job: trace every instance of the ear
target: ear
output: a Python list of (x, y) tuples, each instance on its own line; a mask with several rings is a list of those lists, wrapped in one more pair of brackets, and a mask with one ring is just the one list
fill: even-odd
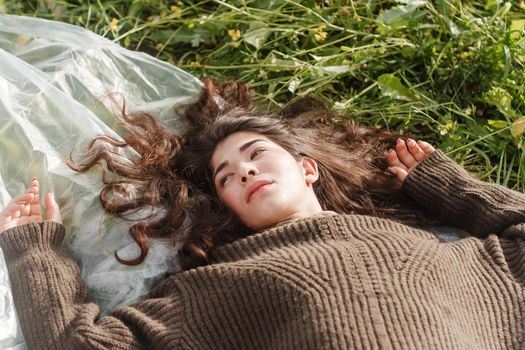
[(318, 167), (316, 162), (311, 158), (305, 156), (301, 158), (300, 163), (303, 169), (303, 173), (305, 177), (306, 184), (309, 186), (316, 182), (318, 180), (319, 176)]

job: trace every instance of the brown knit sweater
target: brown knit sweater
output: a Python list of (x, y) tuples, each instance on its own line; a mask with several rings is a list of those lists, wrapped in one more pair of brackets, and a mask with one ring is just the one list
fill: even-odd
[(218, 248), (214, 253), (211, 265), (182, 272), (166, 279), (146, 299), (131, 306), (115, 309), (110, 316), (100, 317), (98, 307), (90, 301), (77, 266), (61, 243), (64, 236), (64, 226), (49, 222), (22, 226), (0, 234), (0, 244), (6, 254), (17, 310), (30, 349), (387, 349), (524, 349), (525, 343), (525, 195), (475, 180), (439, 151), (435, 151), (404, 182), (403, 189), (418, 202), (451, 224), (465, 229), (475, 236), (450, 243), (441, 243), (430, 232), (383, 219), (357, 215), (325, 215), (291, 221)]

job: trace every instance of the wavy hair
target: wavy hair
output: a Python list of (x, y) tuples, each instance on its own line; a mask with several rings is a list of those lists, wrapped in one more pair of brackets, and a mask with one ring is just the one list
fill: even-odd
[[(101, 176), (104, 184), (99, 197), (104, 211), (129, 220), (130, 215), (146, 208), (153, 208), (157, 211), (138, 220), (130, 227), (129, 233), (138, 245), (141, 253), (136, 259), (123, 260), (115, 253), (116, 258), (123, 264), (133, 265), (141, 263), (147, 255), (150, 239), (164, 239), (174, 245), (181, 244), (181, 264), (184, 269), (205, 265), (214, 248), (254, 233), (217, 198), (211, 175), (211, 158), (217, 144), (235, 132), (250, 131), (264, 135), (285, 149), (298, 160), (302, 156), (312, 157), (318, 164), (320, 179), (314, 185), (314, 190), (323, 209), (344, 213), (353, 213), (386, 217), (410, 223), (419, 223), (425, 218), (398, 190), (400, 184), (395, 177), (385, 172), (387, 148), (393, 145), (392, 135), (385, 131), (362, 126), (350, 119), (344, 124), (336, 123), (342, 116), (328, 109), (320, 100), (313, 98), (302, 98), (273, 113), (262, 113), (255, 111), (250, 91), (246, 85), (233, 82), (219, 84), (205, 77), (203, 90), (197, 101), (186, 108), (185, 116), (193, 126), (187, 134), (178, 134), (168, 130), (147, 113), (126, 114), (124, 105), (120, 118), (130, 132), (123, 141), (104, 135), (97, 136), (88, 145), (82, 159), (75, 162), (71, 157), (68, 164), (74, 171), (85, 172), (96, 164), (105, 165), (113, 177)], [(128, 148), (134, 153), (120, 151)]]

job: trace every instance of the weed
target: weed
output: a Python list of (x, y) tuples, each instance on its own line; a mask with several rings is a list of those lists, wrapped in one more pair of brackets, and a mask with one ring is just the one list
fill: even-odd
[(415, 0), (381, 1), (306, 0), (167, 1), (163, 0), (55, 0), (23, 2), (4, 0), (4, 12), (33, 16), (69, 22), (88, 28), (131, 49), (144, 51), (200, 76), (204, 75), (225, 79), (239, 79), (249, 83), (257, 92), (257, 99), (271, 108), (303, 95), (316, 95), (335, 108), (366, 124), (390, 129), (397, 132), (414, 134), (435, 144), (481, 178), (525, 192), (525, 72), (525, 3), (521, 1), (504, 2), (499, 1)]

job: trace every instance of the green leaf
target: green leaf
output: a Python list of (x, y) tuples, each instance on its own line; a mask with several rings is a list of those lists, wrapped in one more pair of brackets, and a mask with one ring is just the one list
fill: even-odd
[(485, 100), (486, 102), (495, 106), (504, 114), (513, 112), (512, 109), (511, 104), (513, 97), (505, 90), (501, 88), (497, 87), (493, 87), (486, 95)]
[(457, 25), (450, 19), (448, 19), (447, 22), (448, 26), (450, 31), (453, 36), (458, 36), (462, 33), (461, 32)]
[(496, 6), (498, 2), (497, 0), (487, 0), (485, 5), (485, 9), (488, 10), (489, 10), (494, 7), (496, 7)]
[(501, 129), (507, 127), (508, 123), (507, 121), (503, 120), (488, 120), (488, 124), (493, 127), (497, 129)]
[(296, 90), (299, 85), (300, 85), (301, 81), (301, 80), (296, 78), (291, 80), (288, 85), (288, 89), (292, 94), (295, 93)]
[(277, 57), (272, 53), (271, 53), (262, 61), (263, 63), (272, 65), (272, 67), (267, 67), (267, 69), (280, 71), (281, 70), (296, 70), (302, 67), (301, 63), (297, 62), (299, 61), (287, 60), (281, 59)]
[(153, 41), (162, 43), (171, 40), (170, 43), (190, 43), (194, 47), (198, 47), (202, 43), (208, 44), (212, 42), (214, 38), (213, 32), (211, 32), (201, 27), (195, 29), (191, 29), (185, 28), (179, 29), (177, 33), (172, 30), (167, 30), (155, 32), (150, 35), (150, 37)]
[(340, 65), (336, 66), (322, 66), (321, 68), (323, 72), (330, 74), (336, 74), (334, 75), (346, 73), (350, 71), (350, 66), (348, 65)]
[(382, 93), (385, 96), (391, 97), (395, 99), (405, 100), (409, 101), (414, 99), (415, 96), (411, 90), (403, 85), (401, 81), (398, 78), (391, 74), (382, 74), (378, 79), (378, 83)]
[(425, 6), (425, 1), (421, 0), (410, 0), (406, 2), (406, 6), (400, 6), (396, 8), (385, 11), (377, 17), (377, 21), (382, 24), (393, 28), (397, 28), (406, 25), (409, 21), (414, 11), (421, 7)]
[(512, 123), (511, 130), (512, 135), (515, 137), (517, 137), (521, 135), (525, 132), (525, 117), (521, 117)]
[(143, 0), (133, 0), (132, 3), (129, 8), (128, 12), (128, 16), (131, 17), (136, 17), (141, 11), (143, 6), (142, 1)]
[(254, 26), (250, 26), (250, 29), (243, 34), (244, 41), (249, 44), (253, 46), (258, 50), (264, 43), (271, 32), (271, 30), (266, 26), (258, 24)]
[(287, 2), (283, 0), (270, 0), (272, 1), (264, 0), (259, 0), (254, 2), (250, 5), (256, 8), (267, 10), (270, 10), (277, 9)]
[(511, 21), (510, 32), (510, 38), (513, 40), (518, 40), (523, 34), (524, 29), (525, 31), (525, 19), (520, 19), (522, 20), (515, 20)]

